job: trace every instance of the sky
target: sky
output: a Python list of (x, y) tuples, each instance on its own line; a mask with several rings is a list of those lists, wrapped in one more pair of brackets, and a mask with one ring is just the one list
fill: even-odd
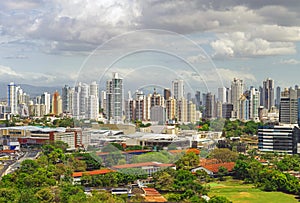
[(170, 87), (172, 80), (181, 79), (185, 81), (187, 91), (213, 91), (218, 87), (229, 87), (232, 79), (236, 77), (244, 80), (246, 86), (258, 87), (267, 78), (273, 78), (276, 86), (287, 87), (299, 84), (300, 53), (300, 0), (191, 0), (187, 1), (181, 0), (164, 1), (152, 0), (121, 0), (10, 0), (0, 2), (0, 81), (44, 86), (73, 85), (80, 81), (89, 83), (97, 80), (101, 89), (105, 89), (105, 81), (111, 78), (113, 72), (118, 72), (124, 80), (124, 86), (133, 91), (137, 89), (143, 90), (148, 89)]

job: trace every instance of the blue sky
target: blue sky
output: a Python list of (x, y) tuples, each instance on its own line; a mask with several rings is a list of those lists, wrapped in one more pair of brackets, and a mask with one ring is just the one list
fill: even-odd
[(125, 1), (107, 0), (79, 0), (75, 1), (63, 0), (11, 0), (0, 2), (0, 81), (5, 82), (14, 81), (18, 83), (53, 86), (68, 84), (71, 85), (78, 81), (90, 82), (95, 80), (102, 84), (116, 71), (120, 73), (129, 89), (150, 86), (154, 84), (164, 87), (170, 86), (172, 80), (178, 78), (186, 80), (186, 86), (193, 90), (206, 88), (212, 91), (219, 86), (229, 86), (231, 78), (236, 77), (244, 79), (246, 84), (258, 87), (266, 77), (270, 77), (275, 80), (275, 84), (284, 87), (293, 86), (300, 83), (298, 74), (300, 65), (300, 2), (296, 0), (264, 0), (225, 0), (219, 1), (205, 0), (143, 1), (129, 0)]

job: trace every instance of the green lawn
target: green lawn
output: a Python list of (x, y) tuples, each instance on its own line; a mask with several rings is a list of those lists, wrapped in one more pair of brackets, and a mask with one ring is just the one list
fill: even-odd
[(294, 203), (298, 202), (294, 195), (290, 195), (280, 192), (265, 192), (258, 189), (253, 186), (254, 185), (248, 184), (243, 184), (242, 182), (233, 180), (229, 180), (227, 181), (215, 182), (209, 183), (209, 184), (211, 188), (209, 194), (210, 197), (215, 196), (213, 195), (220, 196), (224, 196), (226, 197), (234, 203), (289, 203)]

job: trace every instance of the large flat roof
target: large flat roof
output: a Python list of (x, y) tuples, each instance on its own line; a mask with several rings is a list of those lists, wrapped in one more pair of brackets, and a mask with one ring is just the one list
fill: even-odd
[(1, 129), (14, 130), (26, 130), (31, 132), (35, 131), (46, 132), (65, 132), (66, 130), (66, 128), (62, 127), (53, 128), (38, 126), (15, 126), (11, 127), (8, 127), (0, 128), (1, 131)]

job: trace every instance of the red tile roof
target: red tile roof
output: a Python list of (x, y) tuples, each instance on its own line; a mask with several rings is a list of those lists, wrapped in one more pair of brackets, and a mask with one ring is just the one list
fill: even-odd
[(210, 164), (215, 164), (220, 163), (220, 161), (216, 159), (210, 159), (200, 158), (199, 162), (199, 166), (209, 165)]
[(0, 153), (15, 153), (15, 150), (7, 150), (9, 149), (0, 151)]
[(123, 152), (126, 153), (132, 153), (145, 152), (146, 153), (147, 152), (151, 152), (151, 150), (127, 150)]
[(118, 165), (111, 167), (116, 169), (131, 168), (138, 168), (148, 166), (164, 167), (171, 167), (175, 165), (173, 164), (166, 164), (155, 162), (146, 162), (142, 163), (138, 163), (130, 164)]
[(144, 197), (146, 202), (167, 202), (167, 201), (156, 189), (152, 188), (143, 188), (143, 189), (145, 193), (145, 197)]
[(217, 173), (219, 169), (222, 165), (224, 167), (229, 171), (227, 172), (231, 172), (233, 169), (235, 165), (235, 162), (226, 162), (224, 163), (211, 164), (205, 165), (202, 167), (208, 170), (214, 172), (212, 173)]
[(114, 170), (106, 169), (101, 169), (99, 170), (90, 171), (82, 172), (75, 172), (71, 175), (74, 177), (81, 177), (85, 174), (86, 175), (99, 175), (106, 174), (111, 172), (115, 172)]
[(168, 152), (173, 154), (185, 152), (187, 150), (168, 150)]

